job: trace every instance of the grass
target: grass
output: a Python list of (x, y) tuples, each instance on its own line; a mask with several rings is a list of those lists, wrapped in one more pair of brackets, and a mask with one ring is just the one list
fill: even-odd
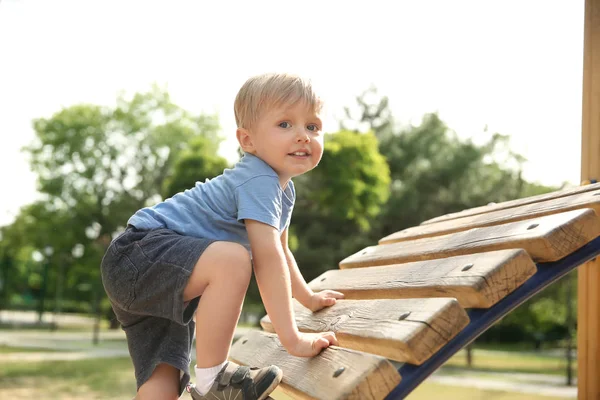
[(435, 384), (426, 382), (421, 385), (408, 396), (405, 398), (408, 400), (426, 400), (433, 399), (456, 400), (462, 400), (466, 399), (473, 400), (561, 400), (572, 399), (567, 398), (543, 396), (531, 394), (524, 394), (512, 392), (506, 392), (494, 390), (487, 390), (475, 388), (468, 388)]
[[(93, 359), (76, 361), (28, 362), (14, 361), (3, 363), (0, 369), (0, 399), (25, 399), (36, 398), (64, 400), (102, 399), (129, 400), (135, 395), (135, 384), (132, 364), (128, 358), (111, 358), (109, 359)], [(465, 352), (461, 351), (449, 360), (444, 367), (444, 374), (461, 375), (490, 379), (486, 372), (513, 372), (564, 375), (566, 367), (564, 358), (522, 351), (493, 351), (485, 349), (474, 349), (473, 354), (474, 367), (467, 370)], [(439, 399), (526, 400), (556, 400), (560, 398), (510, 392), (444, 385), (426, 381), (407, 398), (411, 400)], [(0, 354), (5, 353), (47, 351), (28, 347), (11, 347), (0, 344)], [(107, 348), (126, 346), (123, 338), (105, 338), (99, 345)], [(70, 341), (70, 346), (80, 349), (94, 347), (88, 339)], [(279, 391), (272, 396), (275, 400), (285, 400), (290, 399)], [(576, 361), (573, 365), (576, 374)], [(190, 398), (183, 395), (184, 400)]]
[(41, 398), (51, 400), (116, 399), (131, 399), (135, 393), (135, 384), (132, 365), (129, 358), (113, 358), (111, 359), (94, 359), (74, 361), (46, 362), (32, 362), (28, 363), (14, 362), (4, 364), (0, 372), (0, 398), (20, 399)]
[[(453, 386), (424, 382), (405, 399), (408, 400), (430, 400), (434, 399), (455, 400), (554, 400), (573, 400), (568, 397), (563, 398), (554, 396), (553, 397), (530, 394), (526, 394), (493, 390), (487, 390), (475, 388)], [(291, 400), (293, 399), (277, 388), (270, 396), (275, 400)]]
[(17, 347), (2, 345), (0, 345), (0, 354), (13, 353), (34, 352), (50, 352), (61, 351), (59, 350), (49, 349), (33, 347)]
[[(565, 375), (567, 363), (564, 357), (553, 357), (529, 353), (515, 352), (495, 352), (475, 349), (473, 352), (473, 367), (469, 369), (470, 371), (493, 372), (503, 372), (532, 373), (558, 375)], [(451, 374), (453, 370), (463, 371), (467, 368), (466, 359), (466, 355), (464, 351), (460, 351), (445, 364), (445, 367), (451, 367), (444, 370)], [(574, 360), (572, 364), (573, 371), (575, 376), (577, 372), (577, 362)]]
[[(57, 362), (12, 362), (4, 364), (0, 372), (0, 398), (20, 399), (41, 398), (52, 400), (115, 399), (131, 399), (135, 392), (132, 362), (127, 358), (112, 358), (110, 359), (97, 359)], [(412, 400), (444, 399), (449, 400), (467, 399), (472, 400), (560, 400), (560, 398), (491, 390), (435, 384), (426, 381), (415, 390), (407, 399)], [(288, 400), (290, 399), (278, 390), (272, 397), (276, 400)]]

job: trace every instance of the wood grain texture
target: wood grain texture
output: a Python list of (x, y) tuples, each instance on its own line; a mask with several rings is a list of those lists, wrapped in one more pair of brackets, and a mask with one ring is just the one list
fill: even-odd
[[(382, 357), (333, 346), (324, 350), (316, 357), (308, 358), (291, 356), (281, 345), (276, 335), (258, 331), (252, 331), (237, 341), (232, 347), (229, 358), (239, 364), (260, 367), (271, 365), (276, 365), (283, 370), (283, 378), (280, 388), (294, 398), (307, 399), (339, 400), (344, 399), (363, 399), (367, 400), (384, 399), (397, 385), (401, 379), (399, 373), (388, 360)], [(336, 371), (341, 371), (344, 370), (336, 377)]]
[(432, 224), (422, 225), (405, 229), (390, 235), (382, 239), (382, 241), (391, 242), (397, 242), (427, 237), (437, 236), (466, 230), (479, 227), (491, 226), (564, 212), (577, 209), (591, 208), (600, 216), (600, 190), (588, 192), (535, 203), (502, 210), (494, 211), (482, 214), (444, 221)]
[(526, 250), (535, 262), (544, 262), (555, 261), (573, 252), (596, 237), (600, 234), (600, 220), (592, 209), (583, 209), (500, 225), (488, 227), (476, 228), (451, 234), (396, 243), (387, 243), (382, 240), (380, 245), (368, 247), (348, 257), (340, 262), (340, 269), (404, 263), (414, 261), (444, 258), (452, 256), (478, 253), (503, 249), (520, 248)]
[(529, 197), (498, 203), (467, 209), (456, 213), (451, 213), (424, 221), (421, 225), (424, 225), (444, 221), (496, 211), (544, 201), (578, 194), (600, 189), (600, 183), (582, 186), (581, 186)]
[[(585, 0), (583, 68), (581, 155), (581, 180), (600, 180), (600, 104), (600, 0)], [(600, 260), (596, 259), (579, 267), (578, 276), (578, 322), (577, 337), (578, 361), (578, 400), (600, 399), (600, 341), (600, 265)]]
[[(294, 305), (295, 317), (299, 330), (306, 332), (322, 332), (331, 331), (335, 332), (341, 347), (347, 348), (379, 355), (397, 361), (420, 365), (430, 357), (465, 327), (470, 322), (466, 312), (455, 299), (445, 298), (426, 299), (340, 300), (333, 306), (313, 313), (296, 301)], [(275, 332), (270, 319), (266, 315), (261, 321), (262, 328), (269, 332)]]
[(344, 293), (346, 299), (379, 299), (453, 297), (465, 308), (488, 308), (495, 304), (522, 284), (536, 272), (536, 266), (527, 253), (521, 248), (472, 254), (432, 260), (365, 268), (355, 268), (327, 271), (308, 284), (315, 291), (330, 289)]

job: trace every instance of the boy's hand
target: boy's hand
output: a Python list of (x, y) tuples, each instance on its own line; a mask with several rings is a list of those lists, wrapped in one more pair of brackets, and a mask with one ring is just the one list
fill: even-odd
[(330, 290), (324, 290), (316, 293), (313, 293), (310, 299), (308, 307), (311, 311), (315, 312), (325, 307), (331, 306), (335, 304), (337, 299), (344, 299), (344, 294), (336, 291)]
[(300, 333), (296, 342), (288, 348), (286, 348), (289, 354), (299, 357), (312, 357), (317, 355), (324, 349), (332, 345), (338, 345), (338, 342), (334, 332), (321, 332), (319, 333)]

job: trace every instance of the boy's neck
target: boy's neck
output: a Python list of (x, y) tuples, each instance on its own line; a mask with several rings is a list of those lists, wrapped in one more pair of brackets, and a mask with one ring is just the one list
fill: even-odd
[(279, 179), (282, 190), (284, 190), (286, 189), (288, 184), (290, 180), (290, 178), (284, 180), (280, 176)]

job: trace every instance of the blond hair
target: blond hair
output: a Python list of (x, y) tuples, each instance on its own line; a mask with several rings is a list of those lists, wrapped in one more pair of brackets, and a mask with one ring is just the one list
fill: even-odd
[(311, 81), (297, 75), (282, 73), (268, 73), (249, 78), (240, 89), (235, 99), (234, 106), (234, 111), (237, 127), (249, 129), (256, 121), (264, 111), (270, 109), (287, 105), (291, 106), (301, 101), (309, 106), (316, 115), (321, 111), (323, 104), (322, 100), (318, 97), (313, 88)]

